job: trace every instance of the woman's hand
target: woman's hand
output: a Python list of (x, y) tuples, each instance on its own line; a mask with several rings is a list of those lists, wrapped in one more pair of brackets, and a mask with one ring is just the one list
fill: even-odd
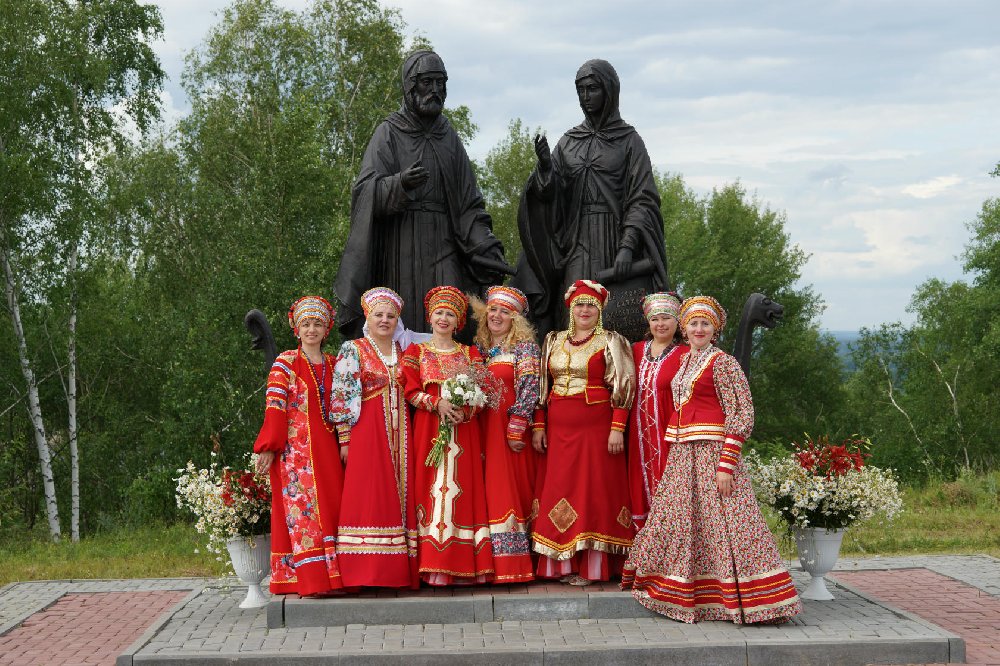
[(275, 452), (271, 451), (264, 451), (259, 453), (255, 465), (255, 471), (259, 474), (267, 474), (275, 458)]
[(532, 433), (532, 447), (539, 453), (545, 453), (547, 447), (546, 434), (544, 430), (539, 430)]
[(509, 448), (516, 453), (520, 453), (524, 449), (526, 445), (522, 440), (514, 439), (507, 439)]
[(340, 447), (340, 458), (342, 463), (346, 465), (348, 459), (349, 445), (344, 445)]
[(437, 408), (440, 418), (444, 419), (453, 424), (459, 424), (463, 419), (464, 415), (461, 407), (456, 406), (446, 399), (442, 398), (438, 403)]
[(733, 489), (733, 477), (730, 473), (718, 471), (716, 478), (718, 491), (723, 498), (728, 498), (732, 495)]
[(615, 430), (612, 430), (609, 435), (608, 440), (608, 453), (614, 455), (621, 454), (624, 450), (624, 438), (623, 433)]

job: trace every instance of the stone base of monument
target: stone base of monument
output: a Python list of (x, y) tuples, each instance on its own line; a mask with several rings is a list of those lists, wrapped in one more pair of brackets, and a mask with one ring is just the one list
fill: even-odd
[(657, 616), (636, 603), (629, 593), (614, 591), (598, 591), (586, 593), (567, 591), (546, 591), (542, 593), (507, 593), (506, 589), (494, 594), (490, 588), (477, 588), (473, 590), (454, 590), (458, 596), (431, 596), (432, 590), (409, 593), (402, 592), (396, 597), (383, 596), (307, 599), (297, 597), (275, 598), (270, 602), (267, 615), (269, 628), (295, 628), (360, 624), (399, 625), (412, 623), (416, 617), (424, 624), (480, 623), (512, 621), (532, 621), (614, 619)]
[[(355, 663), (440, 663), (541, 664), (568, 663), (578, 666), (589, 664), (780, 664), (965, 663), (964, 640), (914, 615), (869, 598), (839, 583), (831, 584), (835, 599), (827, 602), (806, 601), (804, 612), (786, 624), (757, 626), (723, 622), (679, 623), (648, 611), (610, 582), (583, 588), (540, 582), (526, 585), (393, 591), (368, 591), (351, 596), (321, 599), (275, 596), (266, 611), (267, 637), (255, 655), (229, 655), (237, 658), (226, 663), (295, 663), (322, 663), (333, 657)], [(294, 637), (321, 647), (288, 655), (288, 642)], [(792, 577), (803, 590), (807, 576), (795, 569)], [(265, 655), (270, 640), (280, 649)]]
[[(246, 588), (206, 586), (195, 592), (117, 659), (118, 665), (207, 666), (238, 665), (267, 666), (322, 664), (509, 664), (519, 666), (554, 664), (625, 664), (632, 666), (671, 664), (713, 664), (751, 666), (782, 664), (848, 665), (922, 663), (965, 663), (965, 644), (961, 638), (915, 616), (860, 594), (838, 581), (830, 581), (834, 601), (807, 601), (803, 613), (784, 625), (745, 626), (726, 622), (681, 623), (648, 612), (611, 584), (598, 584), (582, 589), (551, 583), (507, 586), (393, 591), (367, 591), (349, 597), (321, 599), (276, 598), (263, 609), (240, 609)], [(800, 590), (805, 588), (807, 576), (798, 570), (791, 573)]]

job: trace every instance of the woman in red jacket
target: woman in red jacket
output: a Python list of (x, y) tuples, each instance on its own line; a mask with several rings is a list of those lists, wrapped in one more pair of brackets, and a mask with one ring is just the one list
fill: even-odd
[(736, 359), (714, 346), (726, 322), (726, 312), (713, 297), (702, 296), (686, 299), (680, 311), (680, 323), (691, 350), (680, 359), (680, 368), (671, 383), (673, 408), (665, 433), (671, 450), (644, 528), (638, 533), (623, 573), (622, 584), (645, 607), (679, 621), (729, 620), (735, 623), (780, 622), (801, 612), (801, 604), (759, 507), (741, 461), (741, 447), (753, 428), (754, 413), (748, 382)]

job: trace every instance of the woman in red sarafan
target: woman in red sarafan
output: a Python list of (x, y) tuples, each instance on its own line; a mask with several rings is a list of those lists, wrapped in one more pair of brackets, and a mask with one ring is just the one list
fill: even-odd
[(544, 578), (557, 578), (574, 585), (587, 585), (596, 580), (607, 580), (621, 565), (619, 556), (629, 553), (633, 535), (623, 434), (634, 395), (634, 366), (627, 339), (612, 331), (602, 329), (601, 312), (610, 292), (597, 282), (579, 279), (569, 288), (564, 299), (570, 310), (570, 330), (548, 333), (542, 347), (540, 401), (533, 426), (533, 446), (540, 452), (546, 452), (546, 472), (541, 488), (538, 513), (533, 526), (534, 550), (540, 554), (537, 575)]
[(679, 621), (729, 620), (735, 623), (780, 622), (801, 612), (802, 605), (759, 508), (740, 456), (742, 444), (752, 431), (754, 415), (748, 382), (736, 360), (713, 345), (726, 323), (726, 312), (713, 297), (700, 296), (687, 299), (680, 310), (680, 324), (690, 345), (671, 384), (674, 408), (665, 431), (671, 451), (644, 528), (635, 536), (635, 544), (623, 571), (622, 584), (645, 607)]
[(669, 446), (663, 435), (672, 406), (670, 383), (679, 368), (680, 357), (689, 349), (679, 343), (681, 338), (678, 321), (680, 300), (672, 293), (653, 293), (643, 299), (643, 311), (650, 325), (649, 339), (633, 343), (632, 350), (636, 371), (636, 396), (630, 416), (627, 441), (628, 455), (629, 488), (633, 522), (636, 532), (643, 527), (654, 495), (667, 461)]
[(528, 301), (522, 291), (506, 286), (493, 286), (488, 289), (485, 305), (473, 298), (473, 308), (479, 323), (475, 339), (476, 347), (485, 360), (486, 367), (504, 387), (498, 408), (484, 410), (479, 417), (484, 439), (486, 497), (495, 569), (494, 583), (525, 582), (535, 580), (530, 544), (530, 524), (532, 519), (540, 457), (530, 444), (529, 425), (539, 398), (539, 363), (540, 351), (533, 328), (524, 316)]
[[(485, 494), (480, 427), (473, 408), (455, 405), (441, 394), (442, 383), (461, 374), (473, 377), (481, 387), (488, 383), (489, 375), (477, 350), (454, 341), (453, 334), (464, 326), (469, 301), (461, 291), (451, 286), (440, 286), (430, 290), (425, 298), (425, 309), (432, 332), (431, 340), (410, 346), (403, 355), (406, 400), (416, 408), (413, 424), (416, 512), (418, 527), (418, 560), (421, 579), (431, 585), (463, 585), (492, 582), (494, 567)], [(439, 464), (427, 461), (438, 434), (442, 418), (453, 424)]]
[(391, 289), (379, 287), (366, 291), (361, 298), (366, 324), (364, 337), (343, 343), (336, 361), (332, 388), (331, 415), (337, 426), (341, 457), (345, 464), (343, 499), (337, 533), (338, 561), (345, 586), (419, 587), (416, 554), (416, 525), (413, 497), (413, 463), (408, 408), (404, 396), (401, 366), (402, 350), (393, 338), (403, 305), (402, 299)]
[(336, 536), (343, 480), (343, 473), (332, 422), (329, 418), (329, 403), (334, 358), (320, 350), (334, 322), (334, 308), (322, 297), (308, 296), (295, 301), (289, 312), (289, 323), (301, 343), (297, 349), (283, 352), (276, 359), (269, 374), (265, 400), (265, 419), (253, 449), (259, 456), (257, 467), (259, 472), (270, 470), (272, 491), (271, 592), (280, 594), (297, 593), (302, 596), (320, 596), (343, 588), (336, 550)]

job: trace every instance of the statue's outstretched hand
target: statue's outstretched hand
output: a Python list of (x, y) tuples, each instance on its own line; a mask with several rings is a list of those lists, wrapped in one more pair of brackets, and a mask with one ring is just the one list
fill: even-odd
[(421, 162), (418, 160), (409, 167), (400, 172), (400, 181), (401, 185), (405, 191), (411, 191), (424, 184), (429, 178), (430, 174), (426, 168), (421, 166)]
[(537, 158), (539, 171), (544, 172), (548, 172), (552, 166), (551, 154), (548, 142), (546, 136), (537, 133), (534, 138), (534, 147)]

